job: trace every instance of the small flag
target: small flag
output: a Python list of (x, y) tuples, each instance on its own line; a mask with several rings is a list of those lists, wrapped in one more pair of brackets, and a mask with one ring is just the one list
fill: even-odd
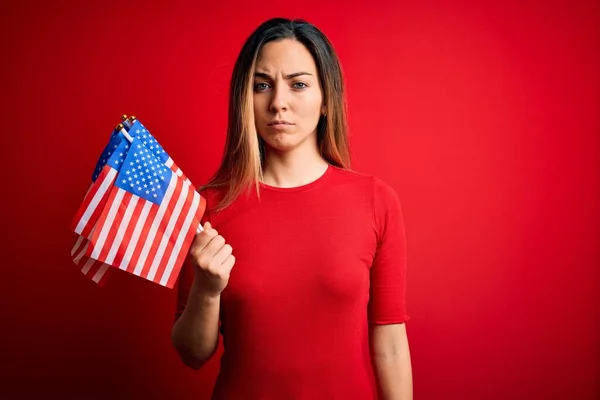
[(195, 234), (202, 230), (200, 222), (207, 203), (157, 141), (137, 119), (128, 132), (123, 130), (111, 138), (98, 162), (92, 178), (93, 182), (73, 221), (73, 229), (79, 236), (72, 251), (73, 261), (80, 267), (82, 272), (99, 284), (103, 284), (110, 271), (116, 268), (133, 274), (167, 287), (172, 288)]
[(105, 284), (111, 274), (110, 265), (89, 257), (88, 251), (89, 245), (89, 238), (96, 223), (104, 207), (113, 184), (122, 164), (124, 155), (129, 147), (129, 142), (118, 127), (112, 132), (109, 142), (104, 149), (97, 162), (92, 177), (92, 183), (87, 192), (82, 203), (76, 213), (71, 227), (77, 235), (71, 254), (73, 261), (80, 269), (83, 274), (101, 286)]

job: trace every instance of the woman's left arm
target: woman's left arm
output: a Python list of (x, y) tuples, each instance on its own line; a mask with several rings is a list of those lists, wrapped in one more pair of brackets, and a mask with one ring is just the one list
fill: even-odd
[(371, 325), (370, 332), (370, 349), (372, 362), (378, 387), (379, 400), (413, 400), (412, 371), (410, 354), (405, 323), (401, 324)]

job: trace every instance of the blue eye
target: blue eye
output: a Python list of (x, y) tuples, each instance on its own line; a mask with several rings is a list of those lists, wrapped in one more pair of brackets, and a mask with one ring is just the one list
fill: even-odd
[(267, 89), (268, 89), (268, 84), (264, 83), (259, 83), (254, 85), (254, 89), (257, 91), (263, 91)]
[[(301, 82), (298, 82), (294, 83), (293, 87), (297, 88), (298, 89), (303, 89), (307, 87), (307, 85), (305, 83)], [(303, 86), (298, 86), (298, 85), (302, 85)]]

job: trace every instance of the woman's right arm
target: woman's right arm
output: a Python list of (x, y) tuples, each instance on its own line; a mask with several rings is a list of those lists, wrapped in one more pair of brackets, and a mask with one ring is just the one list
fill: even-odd
[(171, 340), (183, 363), (193, 369), (198, 369), (215, 354), (218, 344), (220, 300), (220, 294), (227, 284), (231, 270), (235, 262), (231, 246), (225, 243), (224, 238), (206, 222), (203, 232), (197, 235), (190, 249), (190, 259), (194, 267), (195, 272), (185, 308), (172, 327)]

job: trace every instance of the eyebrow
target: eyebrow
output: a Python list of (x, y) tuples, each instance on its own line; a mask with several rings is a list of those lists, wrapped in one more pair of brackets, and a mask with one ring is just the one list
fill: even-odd
[[(311, 73), (300, 71), (302, 72), (298, 72), (286, 75), (283, 77), (287, 80), (292, 79), (296, 77), (304, 75), (308, 75), (312, 76), (312, 74)], [(272, 80), (272, 77), (268, 74), (264, 72), (256, 72), (254, 75), (255, 77), (260, 78), (268, 79)]]

